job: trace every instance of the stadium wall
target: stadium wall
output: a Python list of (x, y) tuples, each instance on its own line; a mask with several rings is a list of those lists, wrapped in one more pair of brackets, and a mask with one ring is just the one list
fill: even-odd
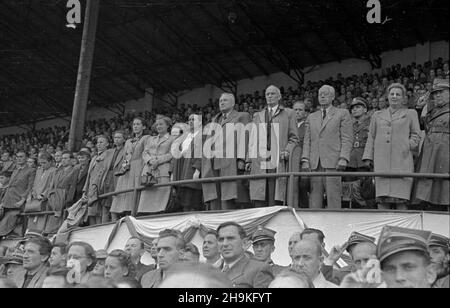
[[(436, 42), (421, 44), (400, 50), (387, 51), (381, 55), (382, 63), (382, 68), (397, 64), (407, 65), (413, 62), (421, 63), (441, 57), (445, 60), (449, 59), (449, 41), (439, 41)], [(341, 62), (334, 62), (317, 65), (313, 67), (305, 68), (305, 81), (316, 81), (329, 78), (331, 76), (335, 78), (339, 72), (345, 77), (355, 74), (360, 74), (372, 72), (369, 62), (358, 59), (348, 59)], [(285, 74), (280, 72), (267, 76), (259, 76), (252, 79), (246, 79), (238, 81), (238, 93), (253, 93), (256, 91), (261, 91), (270, 84), (296, 87), (295, 81)], [(223, 91), (209, 84), (204, 87), (195, 89), (186, 93), (180, 94), (177, 103), (205, 105), (209, 98), (217, 98)], [(152, 89), (149, 89), (142, 99), (128, 101), (124, 103), (125, 109), (125, 113), (131, 113), (149, 111), (155, 106), (166, 104), (163, 100), (154, 98)], [(109, 110), (102, 108), (93, 107), (88, 109), (88, 116), (87, 120), (93, 120), (101, 118), (108, 118), (115, 117), (117, 114)], [(63, 119), (56, 119), (39, 122), (36, 126), (37, 129), (55, 126), (69, 126), (70, 117)], [(12, 127), (0, 128), (0, 136), (27, 132), (26, 127)]]

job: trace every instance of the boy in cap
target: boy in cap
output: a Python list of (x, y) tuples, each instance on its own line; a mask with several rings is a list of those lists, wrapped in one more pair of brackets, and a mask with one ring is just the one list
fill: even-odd
[[(363, 155), (369, 132), (370, 118), (367, 114), (369, 103), (365, 98), (357, 97), (352, 100), (350, 106), (353, 122), (353, 146), (350, 155), (350, 160), (348, 165), (346, 171), (351, 172), (362, 172), (367, 171), (367, 168), (362, 160)], [(368, 207), (367, 201), (363, 199), (360, 192), (361, 188), (361, 179), (352, 177), (350, 179), (353, 183), (352, 196), (352, 200), (355, 200), (357, 204), (364, 208)]]
[(449, 251), (450, 247), (450, 240), (446, 237), (441, 235), (433, 234), (432, 235), (428, 244), (428, 248), (432, 263), (436, 271), (437, 276), (437, 280), (433, 284), (433, 288), (450, 288), (450, 278), (449, 271), (450, 255)]
[(379, 240), (377, 248), (377, 256), (380, 262), (383, 280), (388, 288), (430, 288), (436, 279), (436, 272), (432, 265), (428, 249), (428, 243), (431, 237), (431, 232), (427, 231), (411, 229), (389, 226), (385, 226), (382, 231)]
[(251, 237), (254, 253), (255, 253), (253, 259), (258, 261), (263, 262), (269, 265), (272, 271), (274, 276), (280, 273), (284, 268), (284, 267), (277, 265), (272, 261), (271, 256), (275, 249), (275, 237), (276, 231), (266, 228), (259, 226), (256, 232)]

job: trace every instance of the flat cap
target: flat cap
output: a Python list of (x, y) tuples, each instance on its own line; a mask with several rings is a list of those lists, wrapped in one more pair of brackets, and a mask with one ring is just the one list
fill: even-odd
[(108, 253), (107, 251), (102, 249), (103, 250), (99, 250), (95, 252), (96, 259), (99, 260), (104, 260), (108, 257)]
[(431, 93), (444, 90), (448, 90), (450, 88), (449, 85), (449, 79), (437, 79), (437, 77), (434, 81), (433, 87)]
[(347, 244), (346, 251), (350, 253), (351, 248), (352, 248), (357, 244), (365, 242), (371, 243), (375, 244), (375, 238), (356, 232), (352, 232), (347, 242)]
[(433, 233), (428, 243), (428, 246), (437, 246), (442, 247), (448, 249), (450, 249), (450, 239), (442, 235), (435, 234)]
[(252, 236), (251, 241), (252, 239), (252, 244), (254, 244), (261, 241), (275, 241), (275, 237), (276, 231), (270, 230), (272, 229), (265, 228), (261, 226), (258, 226), (258, 228)]
[(405, 251), (420, 251), (428, 254), (428, 243), (432, 233), (430, 231), (426, 231), (414, 229), (410, 229), (392, 226), (385, 226), (382, 230), (378, 243), (377, 250), (377, 256), (380, 262), (393, 255)]

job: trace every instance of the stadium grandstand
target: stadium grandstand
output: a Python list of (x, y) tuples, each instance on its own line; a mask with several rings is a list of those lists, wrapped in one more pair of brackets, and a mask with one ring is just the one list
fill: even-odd
[[(0, 249), (18, 250), (22, 241), (36, 235), (56, 243), (87, 242), (96, 250), (105, 249), (109, 252), (125, 247), (125, 239), (136, 236), (145, 246), (144, 262), (160, 264), (151, 251), (153, 241), (170, 228), (182, 233), (184, 240), (200, 247), (209, 232), (230, 221), (243, 226), (250, 240), (262, 227), (277, 231), (272, 240), (287, 247), (291, 234), (315, 227), (327, 235), (321, 242), (324, 255), (333, 259), (335, 270), (352, 264), (352, 256), (324, 248), (350, 242), (348, 236), (356, 232), (377, 238), (386, 225), (450, 236), (449, 77), (448, 4), (444, 1), (414, 0), (376, 1), (373, 8), (366, 0), (261, 0), (219, 1), (213, 0), (159, 1), (147, 0), (25, 1), (0, 1), (0, 180)], [(271, 261), (286, 266), (291, 263), (291, 252), (276, 249)], [(371, 13), (382, 19), (373, 22)]]

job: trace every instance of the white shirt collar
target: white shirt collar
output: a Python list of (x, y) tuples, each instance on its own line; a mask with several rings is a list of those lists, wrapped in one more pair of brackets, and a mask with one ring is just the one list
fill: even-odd
[(227, 263), (224, 259), (224, 266), (227, 265), (229, 269), (230, 269), (235, 265), (243, 258), (245, 257), (245, 254), (239, 258), (231, 263)]

